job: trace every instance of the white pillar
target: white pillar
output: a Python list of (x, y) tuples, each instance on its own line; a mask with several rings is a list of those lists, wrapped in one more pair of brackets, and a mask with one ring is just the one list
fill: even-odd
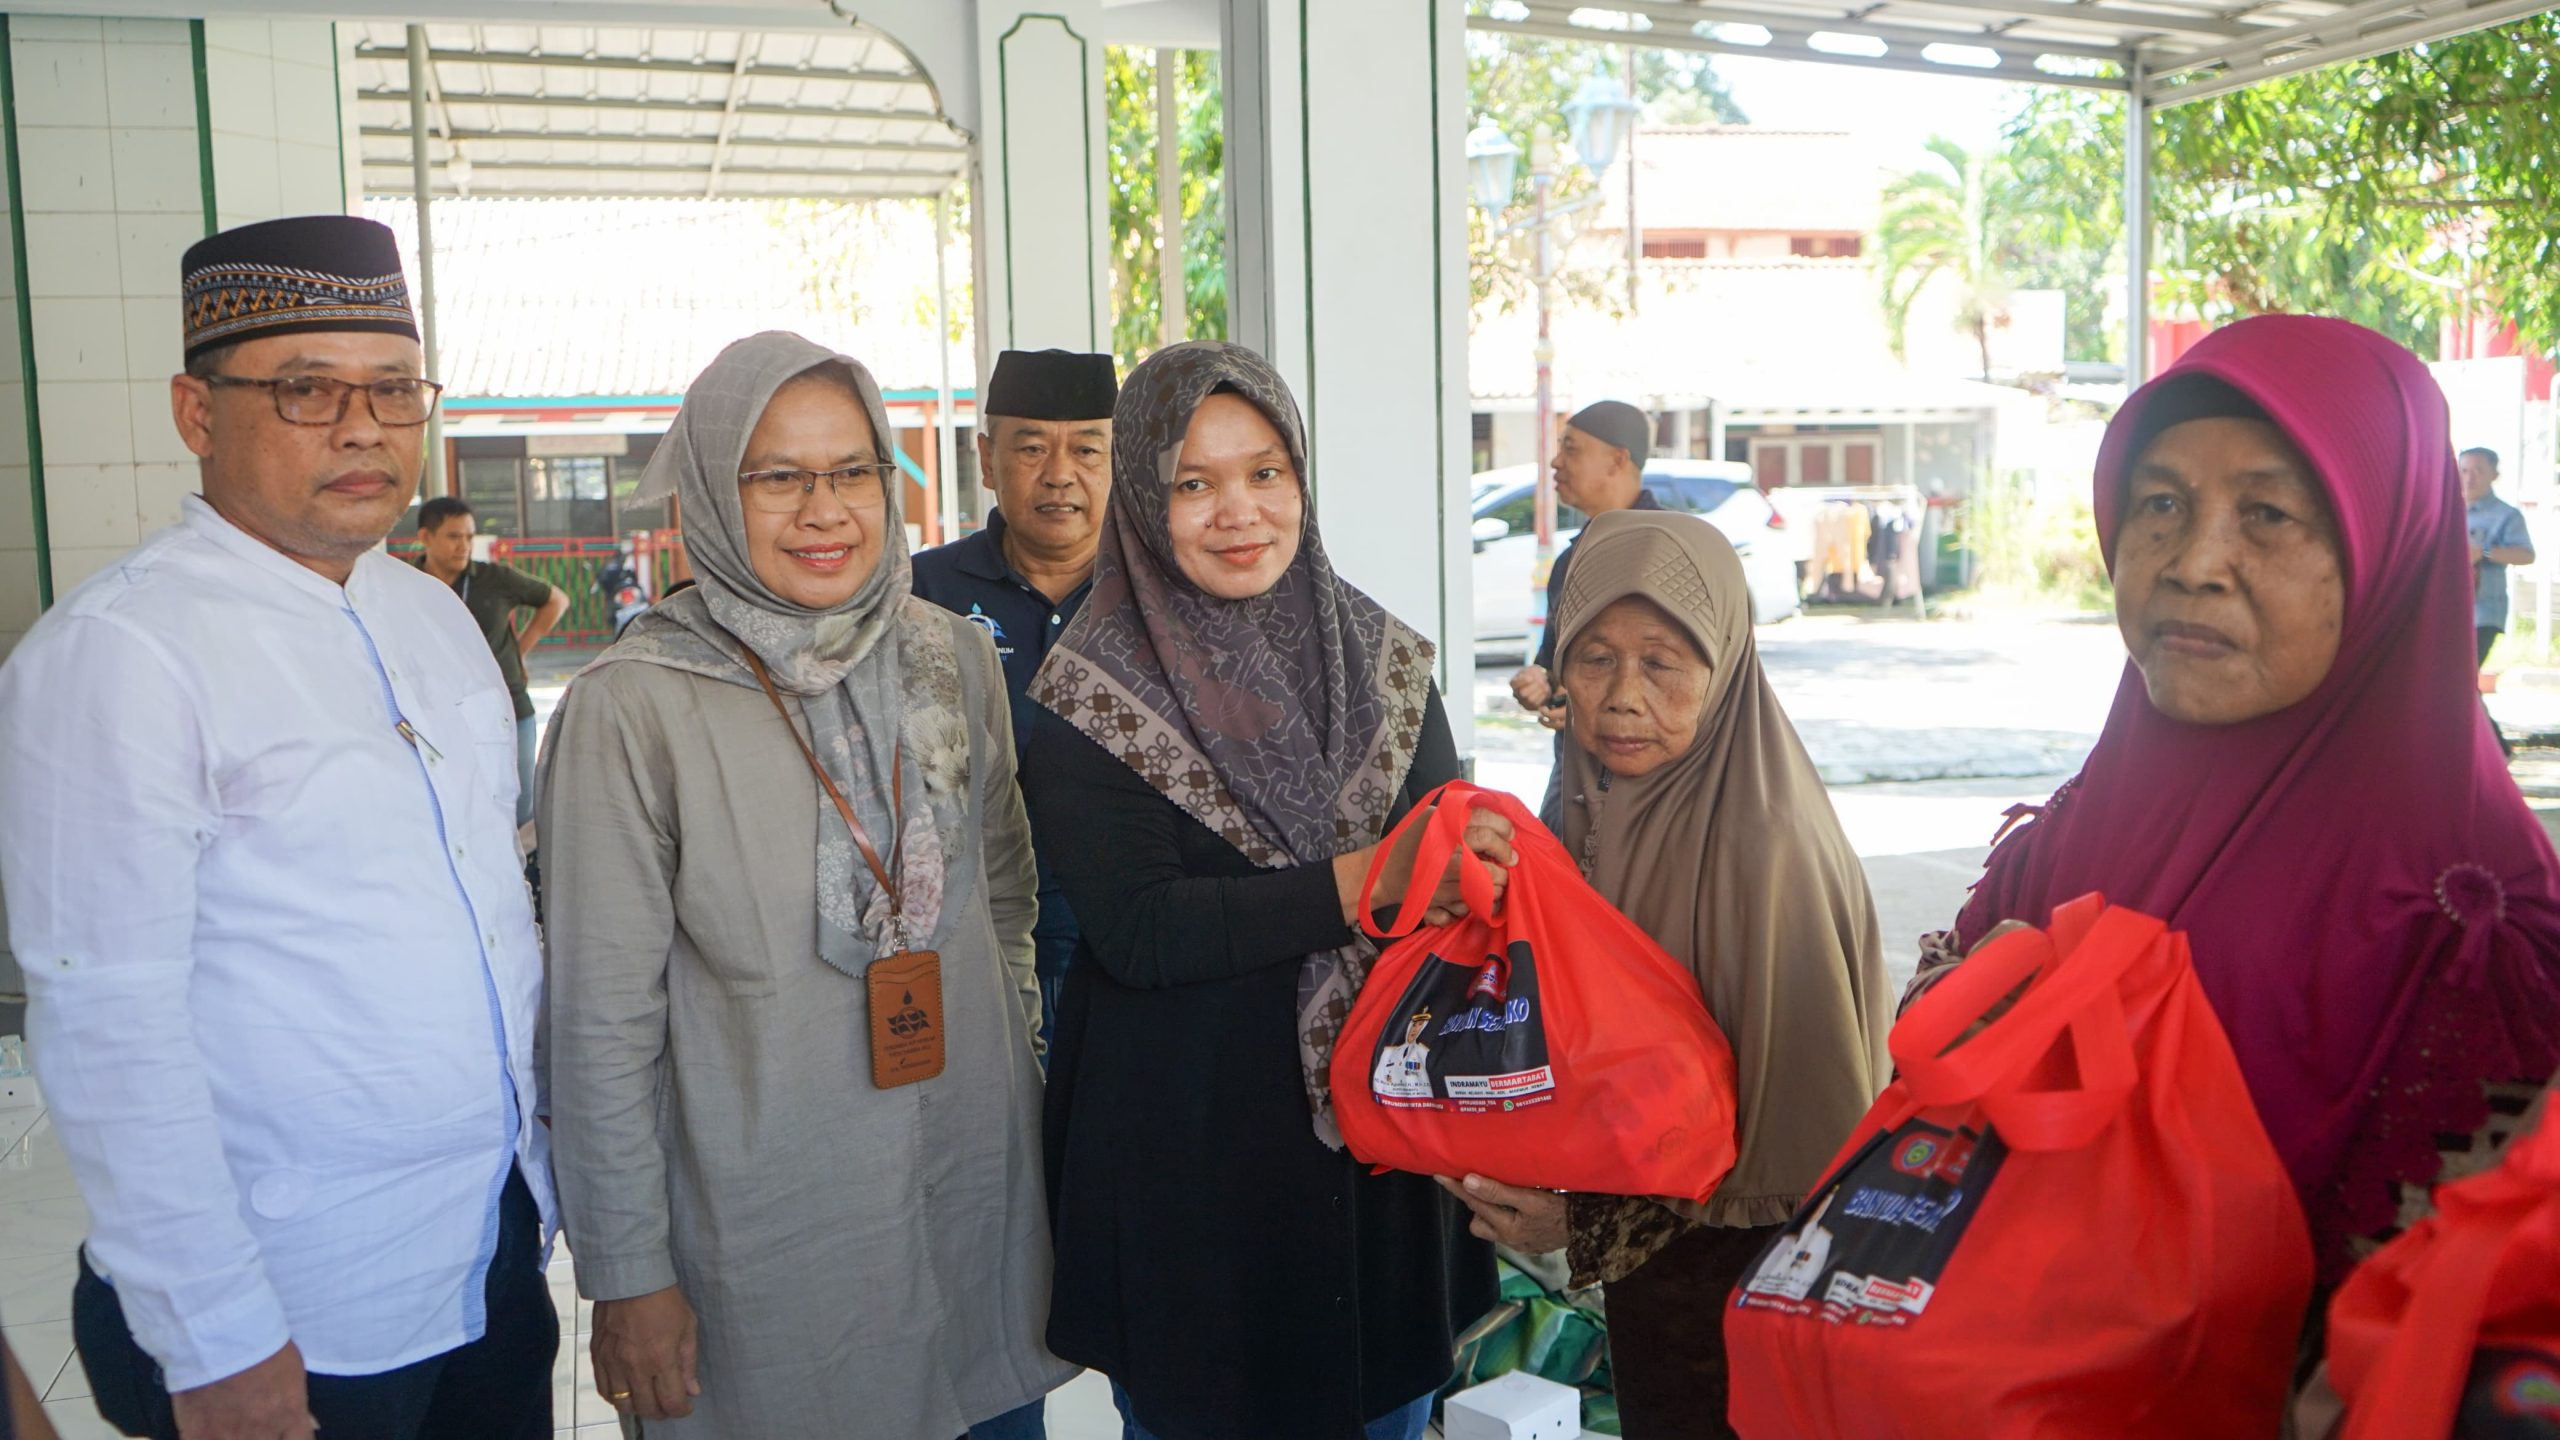
[(1465, 358), (1467, 323), (1464, 4), (1457, 0), (1379, 6), (1367, 0), (1222, 0), (1230, 336), (1268, 356), (1297, 393), (1309, 429), (1315, 494), (1329, 552), (1342, 574), (1441, 645), (1440, 678), (1463, 749), (1472, 741), (1465, 693), (1473, 678), (1472, 563), (1467, 506), (1471, 431)]
[(989, 373), (998, 350), (1058, 347), (1085, 353), (1111, 350), (1112, 304), (1108, 272), (1109, 225), (1101, 0), (980, 0), (976, 7), (980, 95), (976, 182), (972, 194), (979, 282), (975, 297), (980, 375)]
[(2128, 390), (2149, 378), (2150, 258), (2152, 207), (2150, 160), (2154, 108), (2149, 95), (2150, 77), (2147, 67), (2138, 60), (2128, 67), (2123, 205), (2128, 292), (2125, 374)]
[(1159, 242), (1159, 344), (1170, 346), (1187, 335), (1187, 276), (1180, 159), (1181, 121), (1179, 82), (1185, 62), (1183, 51), (1160, 46), (1155, 50), (1158, 141), (1156, 150)]
[[(410, 143), (416, 231), (415, 301), (420, 325), (425, 372), (429, 378), (442, 379), (438, 344), (432, 215), (433, 187), (427, 104), (431, 81), (426, 28), (413, 23), (406, 28)], [(421, 497), (443, 496), (446, 486), (441, 412), (430, 419)]]
[(960, 501), (963, 490), (954, 443), (954, 396), (951, 376), (950, 331), (951, 310), (947, 277), (947, 253), (950, 241), (949, 218), (951, 195), (947, 190), (935, 197), (935, 263), (936, 297), (934, 316), (938, 374), (936, 418), (939, 542), (946, 543), (959, 538)]

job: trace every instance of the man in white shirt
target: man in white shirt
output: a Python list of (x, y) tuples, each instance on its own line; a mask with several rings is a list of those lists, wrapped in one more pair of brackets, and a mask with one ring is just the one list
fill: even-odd
[(29, 977), (31, 1057), (92, 1219), (74, 1304), (75, 1336), (102, 1414), (128, 1434), (182, 1440), (476, 1440), (548, 1440), (558, 1329), (542, 1268), (554, 1208), (533, 1052), (542, 981), (533, 923), (513, 841), (515, 717), (495, 661), (452, 591), (376, 549), (415, 493), (433, 403), (392, 233), (372, 221), (326, 215), (252, 225), (199, 241), (182, 263), (187, 373), (172, 379), (173, 418), (203, 475), (180, 520), (62, 599), (0, 669), (0, 865), (13, 947)]

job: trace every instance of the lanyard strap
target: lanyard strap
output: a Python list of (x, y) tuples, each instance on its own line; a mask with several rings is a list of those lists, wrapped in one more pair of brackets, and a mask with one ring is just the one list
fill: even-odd
[(744, 651), (745, 661), (796, 743), (809, 767), (850, 832), (855, 845), (890, 902), (892, 916), (903, 916), (903, 899), (891, 870), (902, 867), (903, 811), (902, 736), (892, 753), (893, 840), (891, 864), (884, 866), (870, 837), (834, 781), (824, 770), (798, 724), (794, 723), (760, 658), (751, 649)]

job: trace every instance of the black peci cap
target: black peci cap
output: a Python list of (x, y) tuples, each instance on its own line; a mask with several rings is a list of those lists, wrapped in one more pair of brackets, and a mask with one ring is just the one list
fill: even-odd
[(1649, 457), (1653, 423), (1644, 411), (1628, 403), (1616, 401), (1600, 401), (1587, 406), (1570, 417), (1567, 424), (1603, 442), (1626, 450), (1634, 467), (1640, 472)]
[(215, 347), (270, 335), (324, 331), (366, 331), (419, 337), (393, 231), (376, 221), (345, 215), (316, 215), (259, 222), (210, 235), (187, 249), (180, 267), (187, 361)]
[(977, 408), (982, 415), (1056, 421), (1106, 420), (1112, 417), (1118, 386), (1111, 356), (1049, 349), (1037, 351), (1002, 351)]

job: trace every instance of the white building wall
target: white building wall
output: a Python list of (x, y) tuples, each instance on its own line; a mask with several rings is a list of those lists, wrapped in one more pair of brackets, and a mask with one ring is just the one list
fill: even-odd
[(1330, 556), (1341, 573), (1441, 646), (1440, 674), (1462, 750), (1472, 743), (1465, 689), (1473, 682), (1472, 558), (1466, 502), (1471, 465), (1467, 341), (1464, 13), (1458, 0), (1381, 7), (1363, 0), (1225, 0), (1230, 335), (1261, 350), (1289, 381), (1308, 424), (1316, 505)]
[(175, 512), (175, 497), (193, 486), (193, 466), (170, 432), (167, 383), (180, 351), (175, 269), (179, 251), (204, 232), (191, 34), (187, 22), (16, 17), (10, 23), (10, 49), (36, 395), (36, 419), (53, 594), (63, 594), (139, 541), (147, 513), (155, 524)]
[(217, 229), (280, 216), (351, 211), (345, 167), (340, 163), (343, 125), (334, 26), (326, 22), (210, 19), (204, 22), (208, 111), (211, 123)]
[(976, 5), (979, 120), (973, 204), (977, 258), (976, 293), (981, 380), (1001, 350), (1057, 347), (1087, 353), (1111, 351), (1113, 311), (1109, 271), (1109, 203), (1104, 86), (1105, 60), (1100, 0), (982, 0)]

